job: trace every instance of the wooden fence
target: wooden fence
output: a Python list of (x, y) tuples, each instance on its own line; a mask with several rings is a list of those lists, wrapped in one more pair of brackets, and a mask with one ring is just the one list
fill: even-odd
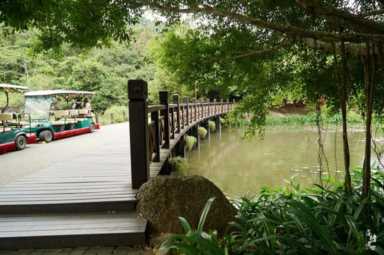
[(130, 127), (131, 161), (132, 185), (135, 190), (147, 181), (150, 176), (150, 162), (161, 162), (161, 149), (172, 150), (171, 140), (178, 140), (190, 129), (205, 120), (225, 114), (232, 110), (233, 105), (230, 101), (194, 102), (189, 102), (189, 98), (183, 98), (182, 103), (178, 95), (172, 95), (172, 103), (169, 102), (170, 94), (166, 91), (159, 92), (159, 97), (160, 101), (158, 105), (148, 105), (148, 87), (146, 82), (142, 80), (130, 80), (128, 84)]

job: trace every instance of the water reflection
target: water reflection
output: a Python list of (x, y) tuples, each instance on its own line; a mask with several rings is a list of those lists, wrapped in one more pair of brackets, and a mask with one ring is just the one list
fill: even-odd
[[(201, 144), (201, 149), (188, 154), (189, 168), (188, 173), (206, 176), (219, 186), (223, 191), (232, 196), (252, 195), (258, 192), (261, 187), (280, 187), (285, 185), (293, 178), (302, 185), (308, 185), (318, 181), (319, 175), (317, 134), (315, 129), (309, 128), (286, 129), (280, 128), (267, 129), (264, 138), (255, 137), (248, 139), (243, 139), (241, 130), (224, 130), (220, 140), (215, 134), (211, 134), (210, 143), (206, 141)], [(324, 132), (324, 145), (326, 157), (329, 163), (330, 174), (326, 170), (323, 175), (331, 174), (334, 177), (343, 177), (342, 139), (340, 130), (333, 128)], [(361, 165), (364, 145), (364, 133), (357, 130), (350, 133), (351, 163), (352, 167)]]

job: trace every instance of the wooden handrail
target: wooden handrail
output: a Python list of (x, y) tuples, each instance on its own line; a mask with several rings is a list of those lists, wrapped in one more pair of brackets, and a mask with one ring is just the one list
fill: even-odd
[[(232, 103), (228, 101), (218, 101), (214, 100), (210, 102), (191, 102), (186, 96), (181, 103), (178, 95), (174, 95), (172, 104), (169, 103), (169, 93), (166, 91), (159, 91), (160, 104), (152, 105), (147, 105), (148, 95), (147, 83), (142, 80), (130, 80), (128, 83), (128, 90), (130, 118), (130, 136), (131, 158), (132, 186), (135, 190), (138, 188), (150, 178), (149, 166), (150, 162), (161, 162), (161, 149), (171, 149), (171, 139), (179, 139), (192, 127), (203, 121), (212, 118), (216, 118), (216, 123), (219, 123), (217, 116), (225, 114), (232, 110)], [(175, 146), (176, 141), (172, 145)]]

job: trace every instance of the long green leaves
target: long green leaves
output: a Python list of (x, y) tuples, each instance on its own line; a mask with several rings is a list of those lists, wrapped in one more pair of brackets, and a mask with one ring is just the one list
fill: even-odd
[(227, 249), (222, 247), (220, 240), (219, 242), (216, 232), (208, 233), (203, 230), (208, 214), (213, 203), (216, 198), (210, 198), (203, 209), (201, 214), (197, 228), (193, 229), (186, 219), (182, 217), (179, 217), (180, 223), (184, 230), (185, 234), (175, 234), (171, 236), (161, 245), (160, 250), (160, 254), (166, 254), (171, 251), (176, 251), (181, 254), (188, 255), (227, 255), (228, 253)]
[(253, 200), (245, 199), (241, 201), (238, 215), (236, 221), (233, 225), (236, 230), (231, 236), (231, 249), (233, 254), (309, 254), (313, 255), (322, 254), (382, 254), (384, 245), (384, 191), (382, 187), (384, 182), (382, 175), (377, 173), (374, 177), (376, 181), (372, 188), (371, 199), (362, 200), (360, 194), (361, 178), (355, 178), (355, 184), (356, 190), (350, 194), (346, 194), (342, 187), (325, 188), (303, 191), (296, 190), (290, 193), (279, 191), (272, 191), (264, 190)]

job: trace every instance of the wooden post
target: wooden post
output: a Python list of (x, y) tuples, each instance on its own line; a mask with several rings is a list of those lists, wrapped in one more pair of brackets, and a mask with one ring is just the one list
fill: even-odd
[(188, 97), (184, 97), (184, 102), (186, 105), (186, 121), (188, 127), (189, 125), (189, 99)]
[(226, 101), (226, 113), (230, 112), (229, 111), (229, 105), (230, 103), (228, 98)]
[(216, 132), (218, 137), (220, 138), (221, 136), (222, 127), (221, 125), (220, 116), (218, 116), (215, 118), (216, 126)]
[(174, 111), (174, 107), (170, 107), (169, 111), (170, 109), (171, 123), (170, 124), (171, 128), (170, 126), (171, 132), (170, 136), (173, 140), (175, 137), (175, 128), (174, 113), (175, 113)]
[(210, 103), (208, 100), (206, 104), (207, 106), (207, 116), (210, 117)]
[(164, 105), (166, 109), (162, 110), (162, 115), (164, 119), (164, 148), (169, 149), (170, 147), (170, 133), (169, 116), (169, 112), (168, 95), (168, 91), (160, 91), (159, 94), (160, 104)]
[(207, 122), (207, 127), (208, 135), (207, 133), (208, 137), (208, 142), (210, 145), (211, 141), (211, 129), (209, 123), (210, 119), (208, 117)]
[(131, 168), (132, 188), (137, 189), (148, 180), (150, 175), (148, 145), (148, 109), (147, 105), (148, 89), (147, 83), (142, 80), (129, 80), (128, 83), (129, 110), (130, 118), (130, 135), (131, 157)]
[(225, 112), (224, 111), (224, 101), (225, 100), (221, 99), (221, 113)]
[(177, 133), (180, 133), (181, 131), (181, 121), (180, 123), (181, 117), (180, 104), (179, 99), (179, 95), (175, 94), (174, 96), (173, 94), (173, 103), (176, 104), (176, 121)]
[(183, 103), (180, 107), (180, 111), (181, 119), (180, 121), (181, 129), (184, 129), (185, 127), (185, 106)]
[(160, 162), (160, 148), (161, 144), (160, 137), (160, 124), (159, 111), (155, 111), (151, 113), (151, 119), (154, 123), (155, 135), (155, 142), (154, 146), (155, 154), (154, 162)]

